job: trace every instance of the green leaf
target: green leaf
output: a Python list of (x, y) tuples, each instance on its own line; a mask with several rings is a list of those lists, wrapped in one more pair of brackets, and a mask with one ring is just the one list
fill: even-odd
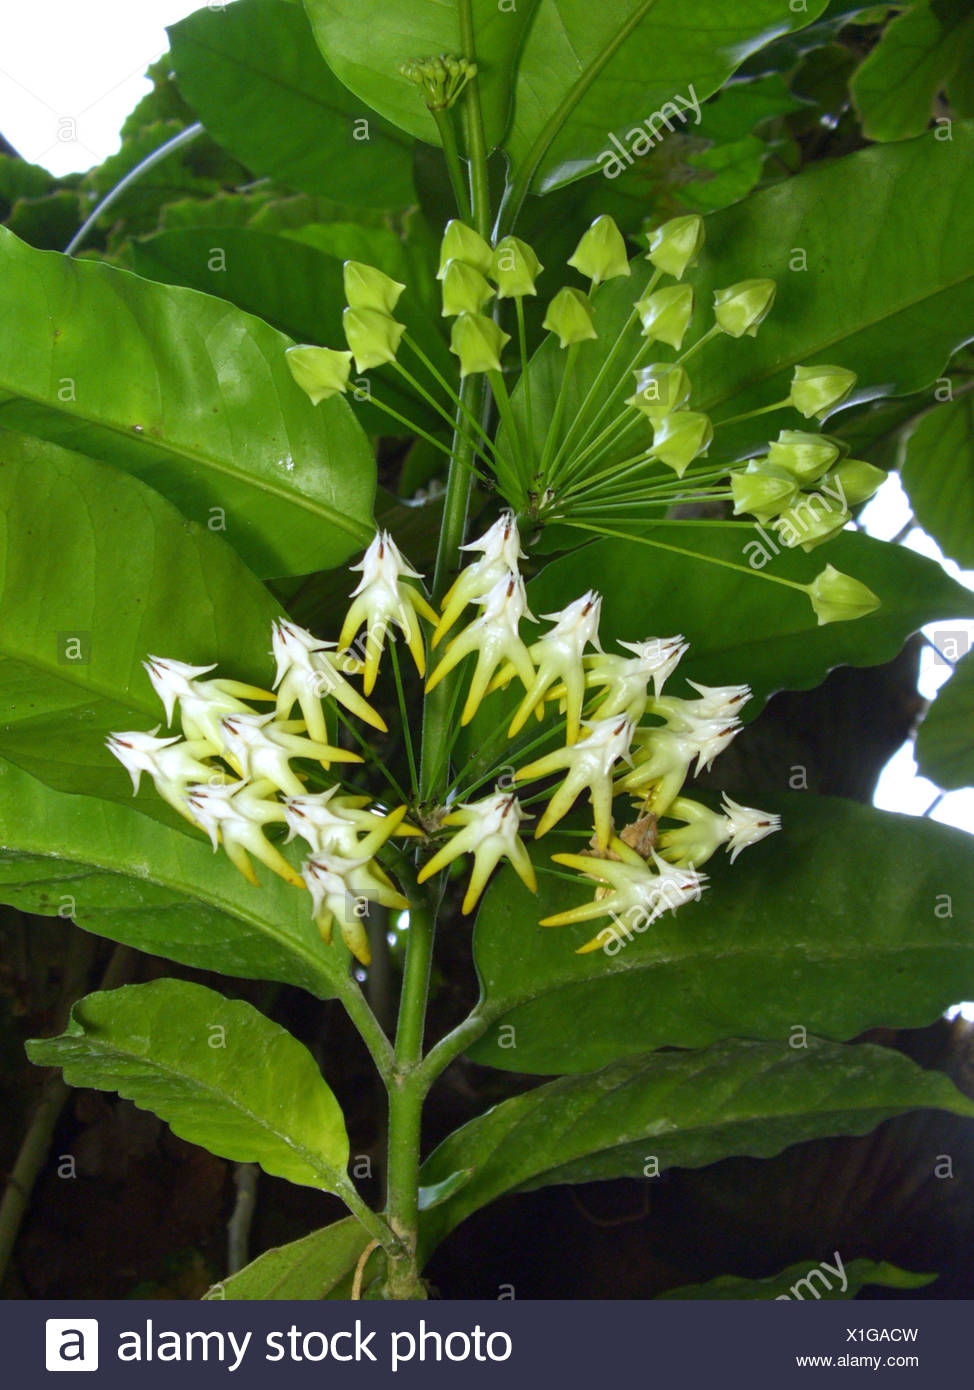
[(843, 1265), (833, 1278), (832, 1268), (827, 1271), (817, 1262), (800, 1261), (774, 1275), (761, 1279), (751, 1279), (730, 1275), (723, 1275), (701, 1284), (687, 1285), (669, 1291), (659, 1296), (662, 1300), (705, 1300), (818, 1299), (831, 1300), (852, 1299), (867, 1285), (905, 1289), (925, 1287), (937, 1279), (939, 1275), (912, 1273), (887, 1262), (860, 1258)]
[[(162, 707), (141, 664), (149, 653), (197, 664), (219, 663), (221, 675), (265, 686), (273, 671), (269, 656), (270, 625), (281, 609), (219, 536), (184, 518), (156, 492), (132, 477), (52, 445), (0, 430), (0, 715), (0, 754), (56, 789), (131, 801), (129, 777), (104, 746), (105, 735), (114, 730), (148, 729), (164, 720)], [(151, 813), (169, 810), (153, 792), (136, 804)]]
[[(397, 127), (431, 144), (441, 144), (435, 121), (426, 106), (420, 89), (400, 73), (402, 63), (441, 54), (476, 57), (478, 85), (488, 146), (499, 144), (507, 127), (511, 105), (512, 70), (521, 40), (538, 0), (522, 0), (515, 5), (501, 5), (495, 0), (354, 0), (304, 0), (317, 43), (330, 68), (349, 89)], [(467, 52), (461, 33), (461, 10), (470, 10), (474, 53)]]
[[(301, 987), (322, 998), (331, 997), (348, 973), (348, 954), (341, 945), (324, 946), (312, 920), (309, 897), (262, 868), (259, 888), (247, 883), (222, 853), (215, 855), (203, 834), (180, 821), (181, 830), (160, 824), (130, 808), (95, 798), (54, 792), (7, 762), (0, 764), (0, 900), (26, 912), (70, 918), (85, 930), (183, 965), (242, 978), (272, 980)], [(118, 767), (119, 793), (131, 790)]]
[[(769, 1157), (797, 1143), (836, 1134), (864, 1135), (882, 1121), (912, 1109), (929, 1107), (974, 1117), (974, 1105), (942, 1074), (924, 1071), (904, 1055), (871, 1045), (845, 1046), (809, 1039), (802, 1050), (781, 1042), (758, 1042), (735, 1039), (700, 1052), (671, 1052), (629, 1059), (588, 1075), (565, 1077), (503, 1102), (450, 1135), (423, 1165), (422, 1182), (431, 1185), (463, 1166), (475, 1168), (474, 1177), (449, 1200), (426, 1215), (421, 1245), (427, 1253), (464, 1218), (502, 1194), (550, 1185), (644, 1175), (649, 1159), (656, 1159), (656, 1173), (672, 1167), (697, 1168), (734, 1155)], [(585, 1023), (577, 1018), (572, 1026), (580, 1033)]]
[(916, 757), (919, 771), (942, 789), (951, 790), (974, 785), (974, 653), (968, 653), (958, 664), (948, 682), (942, 687), (920, 726), (916, 740)]
[[(707, 241), (699, 266), (686, 277), (696, 290), (696, 311), (687, 346), (712, 324), (713, 290), (750, 278), (769, 277), (778, 281), (777, 300), (755, 339), (717, 336), (691, 362), (692, 409), (712, 413), (716, 421), (787, 397), (796, 364), (837, 363), (858, 372), (857, 399), (918, 391), (938, 377), (951, 353), (969, 338), (974, 314), (974, 202), (965, 192), (974, 177), (974, 124), (954, 122), (950, 143), (929, 135), (912, 142), (866, 149), (758, 192), (706, 219)], [(653, 269), (645, 259), (636, 258), (631, 276), (604, 285), (594, 299), (598, 340), (581, 344), (566, 394), (563, 421), (574, 421), (609, 352), (621, 341), (610, 385), (595, 390), (587, 413), (613, 396), (617, 414), (632, 389), (632, 377), (623, 370), (643, 344), (637, 325), (622, 333)], [(550, 337), (532, 358), (533, 448), (539, 458), (564, 371), (565, 356)], [(804, 425), (796, 413), (786, 411), (719, 432), (709, 456), (718, 462), (746, 457), (762, 449), (779, 428)], [(523, 410), (522, 393), (517, 392), (514, 406)], [(660, 360), (674, 355), (659, 347)]]
[[(549, 564), (527, 587), (533, 613), (557, 611), (589, 585), (604, 595), (601, 638), (612, 642), (683, 633), (691, 644), (679, 674), (711, 685), (750, 683), (755, 694), (743, 717), (754, 718), (769, 695), (780, 689), (807, 689), (818, 685), (835, 665), (872, 666), (893, 659), (911, 633), (932, 620), (974, 614), (974, 596), (933, 562), (901, 547), (849, 531), (807, 555), (800, 551), (773, 552), (775, 535), (748, 524), (722, 522), (704, 526), (618, 526), (619, 533), (644, 537), (640, 540), (601, 539), (584, 549), (584, 578), (580, 578), (580, 556), (572, 553)], [(862, 581), (880, 597), (881, 608), (857, 621), (819, 626), (806, 594), (762, 579), (762, 574), (809, 583), (827, 562)], [(721, 567), (717, 560), (744, 567), (744, 572)], [(689, 556), (656, 547), (676, 546)]]
[(854, 74), (849, 88), (861, 118), (863, 133), (871, 140), (890, 141), (917, 135), (927, 129), (938, 93), (948, 84), (954, 73), (974, 63), (974, 7), (969, 0), (952, 0), (947, 4), (933, 4), (919, 0), (887, 24), (880, 40)]
[(204, 1295), (204, 1299), (221, 1301), (312, 1300), (349, 1297), (343, 1285), (352, 1274), (371, 1237), (355, 1217), (348, 1217), (287, 1244), (267, 1250), (241, 1270), (216, 1284)]
[[(541, 872), (537, 898), (505, 871), (489, 888), (475, 925), (474, 952), (483, 992), (478, 1012), (490, 1028), (468, 1053), (476, 1062), (523, 1073), (580, 1072), (661, 1046), (701, 1047), (730, 1036), (775, 1039), (799, 1024), (822, 1036), (846, 1041), (869, 1027), (919, 1027), (928, 1024), (974, 985), (974, 936), (966, 927), (974, 894), (974, 864), (965, 832), (832, 798), (795, 794), (781, 798), (760, 797), (762, 807), (782, 812), (782, 831), (730, 863), (723, 853), (706, 864), (711, 882), (701, 897), (625, 939), (626, 917), (605, 949), (578, 956), (576, 950), (611, 923), (608, 918), (568, 927), (541, 928), (537, 921), (595, 896), (580, 876), (577, 885)], [(548, 854), (579, 845), (552, 835), (533, 848), (536, 865), (543, 870)], [(953, 916), (944, 914), (943, 894), (950, 892)]]
[[(345, 348), (341, 315), (346, 303), (343, 285), (343, 259), (367, 261), (408, 286), (396, 312), (411, 336), (442, 370), (453, 375), (456, 366), (437, 327), (438, 306), (432, 314), (421, 284), (417, 285), (401, 239), (392, 231), (333, 225), (305, 229), (307, 235), (327, 233), (327, 250), (297, 237), (270, 234), (243, 227), (191, 228), (166, 231), (133, 244), (134, 266), (138, 273), (165, 283), (186, 285), (222, 296), (244, 310), (253, 313), (300, 342)], [(428, 430), (442, 429), (443, 421), (406, 384), (393, 368), (371, 375), (371, 387), (376, 397)], [(359, 422), (372, 433), (387, 435), (406, 432), (385, 413), (353, 398), (352, 408)], [(407, 346), (402, 353), (404, 365), (417, 366)]]
[(900, 474), (918, 522), (937, 542), (945, 553), (965, 568), (974, 567), (974, 393), (968, 393), (934, 408), (922, 417), (907, 437)]
[(74, 1006), (67, 1031), (58, 1037), (27, 1042), (28, 1058), (37, 1065), (62, 1067), (67, 1084), (113, 1091), (161, 1117), (179, 1137), (235, 1162), (256, 1162), (270, 1175), (302, 1185), (334, 1191), (347, 1187), (348, 1139), (339, 1105), (307, 1048), (244, 1001), (229, 1000), (207, 988), (182, 981), (163, 979), (87, 996)]
[(505, 141), (517, 188), (543, 193), (600, 169), (611, 179), (628, 167), (609, 136), (615, 135), (628, 150), (643, 151), (652, 136), (699, 118), (699, 102), (715, 93), (747, 58), (778, 37), (808, 24), (825, 10), (825, 0), (815, 0), (800, 14), (771, 0), (739, 0), (731, 7), (712, 0), (609, 0), (595, 8), (581, 0), (541, 0), (518, 58), (512, 126)]
[[(412, 203), (411, 143), (349, 92), (322, 61), (301, 5), (275, 0), (239, 0), (229, 8), (201, 9), (168, 29), (173, 67), (179, 89), (213, 138), (258, 175), (268, 176), (300, 192), (319, 194), (370, 207), (395, 208)], [(376, 33), (363, 26), (363, 37), (374, 43)]]
[(192, 290), (159, 285), (106, 265), (33, 250), (0, 228), (0, 318), (6, 330), (0, 354), (0, 425), (65, 445), (142, 478), (195, 523), (218, 526), (224, 516), (227, 540), (261, 576), (306, 573), (338, 564), (368, 542), (376, 467), (365, 435), (345, 401), (336, 397), (315, 408), (292, 380), (283, 354), (291, 341), (267, 325), (221, 301)]

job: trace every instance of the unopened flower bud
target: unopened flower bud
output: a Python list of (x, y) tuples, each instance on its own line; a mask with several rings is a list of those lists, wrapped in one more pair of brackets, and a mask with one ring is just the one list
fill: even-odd
[(847, 398), (855, 386), (857, 378), (854, 372), (839, 366), (820, 365), (811, 367), (795, 366), (789, 403), (806, 418), (822, 418)]
[(401, 295), (406, 287), (375, 267), (352, 260), (346, 260), (343, 267), (343, 283), (347, 305), (353, 309), (375, 310), (388, 315), (392, 314)]
[(758, 328), (770, 310), (776, 294), (776, 282), (770, 279), (751, 279), (715, 292), (714, 301), (716, 322), (721, 331), (735, 338), (745, 335), (756, 336)]
[(473, 267), (486, 276), (491, 271), (492, 251), (486, 240), (478, 233), (458, 219), (452, 219), (446, 226), (441, 244), (437, 279), (443, 279), (449, 260), (457, 260)]
[(660, 270), (681, 280), (686, 270), (694, 264), (704, 243), (705, 233), (703, 218), (696, 213), (669, 220), (650, 234), (648, 259)]
[(462, 261), (453, 259), (446, 263), (442, 279), (442, 315), (453, 317), (464, 312), (478, 313), (495, 292), (480, 271)]
[(871, 498), (888, 476), (885, 470), (874, 466), (863, 460), (847, 458), (829, 472), (823, 483), (831, 483), (837, 492), (840, 488), (848, 506), (854, 506)]
[(310, 345), (297, 345), (286, 349), (285, 356), (288, 367), (295, 382), (309, 397), (314, 404), (348, 390), (352, 353)]
[(343, 327), (348, 345), (354, 357), (357, 370), (361, 372), (394, 361), (405, 327), (387, 314), (373, 309), (346, 308), (343, 313)]
[(735, 504), (734, 515), (749, 513), (762, 523), (767, 522), (794, 501), (799, 491), (798, 483), (792, 474), (763, 460), (752, 460), (745, 469), (731, 473), (731, 487)]
[(818, 493), (800, 495), (796, 503), (771, 523), (783, 545), (790, 549), (800, 545), (807, 553), (839, 533), (851, 518), (848, 509), (835, 502), (831, 503)]
[(842, 448), (828, 437), (799, 431), (781, 430), (777, 440), (769, 444), (768, 462), (774, 466), (782, 469), (791, 474), (803, 485), (819, 479), (840, 456)]
[(634, 394), (626, 400), (627, 404), (639, 410), (654, 422), (683, 408), (689, 400), (691, 389), (690, 379), (684, 368), (677, 364), (656, 363), (635, 372), (636, 386)]
[(589, 228), (583, 235), (567, 263), (589, 278), (595, 286), (610, 279), (631, 275), (625, 241), (612, 217), (604, 214), (595, 219)]
[(829, 563), (806, 589), (820, 625), (824, 625), (832, 622), (853, 620), (875, 611), (880, 605), (880, 600), (870, 589), (859, 581), (839, 571)]
[(493, 250), (491, 276), (498, 288), (498, 298), (536, 295), (535, 280), (543, 268), (533, 249), (519, 238), (509, 235), (502, 239)]
[(591, 303), (587, 294), (577, 288), (565, 286), (550, 301), (543, 323), (543, 327), (558, 334), (560, 347), (564, 349), (574, 344), (598, 337), (594, 325)]
[(654, 441), (649, 453), (676, 472), (680, 478), (689, 464), (707, 451), (714, 435), (713, 427), (708, 415), (691, 411), (679, 411), (664, 418), (654, 427)]
[(658, 290), (641, 298), (635, 306), (642, 323), (642, 330), (645, 337), (652, 341), (663, 341), (679, 351), (691, 320), (694, 308), (694, 291), (689, 285), (677, 285)]
[(501, 369), (500, 355), (510, 338), (494, 320), (480, 313), (463, 312), (455, 319), (451, 333), (450, 349), (460, 360), (460, 372), (461, 376)]

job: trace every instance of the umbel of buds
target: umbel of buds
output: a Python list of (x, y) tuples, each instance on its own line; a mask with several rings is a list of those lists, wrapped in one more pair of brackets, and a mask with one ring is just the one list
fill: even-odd
[(469, 81), (476, 75), (477, 65), (469, 60), (448, 53), (439, 56), (410, 60), (400, 66), (400, 74), (422, 89), (427, 106), (432, 110), (447, 110), (453, 105)]
[[(364, 966), (371, 962), (366, 922), (370, 903), (401, 912), (411, 905), (393, 876), (404, 851), (391, 848), (399, 837), (422, 838), (420, 884), (467, 856), (473, 863), (460, 911), (471, 913), (497, 866), (506, 859), (529, 891), (537, 891), (537, 865), (521, 835), (526, 822), (540, 840), (582, 803), (591, 805), (592, 849), (582, 855), (555, 853), (554, 862), (576, 870), (595, 898), (545, 921), (552, 926), (636, 910), (655, 916), (699, 895), (706, 880), (699, 867), (724, 844), (733, 858), (778, 827), (778, 817), (725, 800), (719, 813), (686, 797), (683, 784), (695, 768), (708, 767), (740, 729), (739, 712), (750, 693), (746, 686), (710, 687), (691, 683), (691, 699), (664, 691), (688, 646), (680, 636), (623, 643), (619, 653), (604, 650), (599, 635), (601, 596), (590, 590), (545, 617), (547, 631), (526, 642), (520, 625), (537, 621), (527, 607), (516, 518), (508, 511), (466, 549), (476, 557), (461, 571), (437, 614), (420, 588), (422, 576), (409, 565), (388, 533), (379, 532), (354, 570), (361, 574), (336, 645), (281, 617), (270, 634), (276, 663), (273, 690), (209, 675), (214, 668), (153, 656), (144, 665), (172, 731), (112, 733), (107, 747), (130, 773), (135, 793), (145, 772), (161, 797), (202, 831), (252, 885), (259, 885), (252, 860), (308, 894), (309, 910), (324, 943), (332, 943), (336, 922), (347, 949)], [(475, 656), (462, 717), (470, 721), (493, 692), (517, 680), (524, 692), (509, 721), (500, 766), (514, 764), (512, 779), (485, 795), (423, 810), (422, 829), (407, 818), (407, 806), (377, 803), (343, 778), (364, 760), (334, 736), (337, 713), (384, 732), (387, 724), (368, 701), (386, 644), (402, 636), (422, 677), (426, 647), (444, 639), (471, 605), (478, 611), (446, 641), (429, 689)], [(840, 607), (856, 604), (855, 582), (832, 571), (815, 592), (815, 603)], [(532, 714), (541, 721), (543, 751), (523, 762), (520, 750), (539, 745), (535, 729), (519, 743), (519, 733)], [(536, 817), (525, 810), (518, 795), (527, 784), (545, 805)], [(365, 636), (358, 652), (350, 646), (360, 632)]]

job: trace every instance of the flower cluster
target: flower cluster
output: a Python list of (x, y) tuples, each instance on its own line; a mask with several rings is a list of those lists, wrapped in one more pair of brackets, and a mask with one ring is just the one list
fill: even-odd
[[(524, 691), (505, 731), (510, 746), (533, 713), (542, 723), (541, 741), (561, 743), (515, 770), (512, 780), (477, 800), (454, 799), (422, 816), (434, 851), (417, 875), (421, 884), (466, 854), (474, 860), (461, 911), (471, 912), (499, 861), (507, 859), (528, 889), (536, 891), (536, 870), (519, 832), (528, 815), (512, 787), (557, 778), (555, 789), (532, 795), (547, 802), (533, 833), (540, 839), (587, 795), (595, 824), (591, 847), (580, 854), (556, 854), (554, 860), (599, 883), (593, 900), (545, 922), (575, 922), (637, 907), (655, 916), (699, 893), (706, 880), (699, 867), (723, 844), (732, 856), (778, 827), (777, 817), (725, 801), (719, 814), (682, 795), (690, 770), (708, 766), (736, 735), (749, 688), (693, 686), (695, 698), (674, 697), (663, 690), (688, 647), (681, 636), (622, 644), (618, 654), (604, 651), (599, 638), (601, 599), (593, 590), (547, 616), (548, 630), (526, 643), (519, 628), (530, 615), (519, 561), (523, 558), (516, 518), (509, 510), (465, 549), (477, 556), (460, 573), (437, 613), (413, 581), (420, 580), (386, 532), (378, 532), (355, 571), (361, 574), (337, 642), (324, 641), (284, 618), (272, 625), (272, 647), (277, 666), (272, 690), (209, 676), (215, 668), (150, 656), (144, 665), (173, 732), (112, 733), (107, 746), (130, 773), (135, 793), (145, 772), (168, 804), (206, 833), (250, 883), (257, 883), (251, 857), (311, 896), (312, 915), (326, 944), (337, 920), (344, 942), (362, 964), (371, 960), (364, 917), (369, 902), (405, 910), (409, 904), (380, 862), (393, 837), (424, 833), (406, 820), (407, 808), (379, 806), (336, 780), (331, 765), (362, 763), (361, 757), (329, 741), (329, 709), (385, 731), (385, 722), (364, 697), (374, 686), (387, 642), (403, 637), (421, 677), (425, 671), (424, 619), (434, 650), (472, 606), (479, 611), (450, 638), (426, 685), (430, 691), (468, 656), (476, 656), (460, 721), (469, 723), (487, 694), (518, 680)], [(617, 831), (612, 812), (616, 797), (632, 800), (638, 812), (632, 824)], [(301, 868), (293, 866), (280, 847), (298, 838), (305, 844)], [(348, 677), (363, 677), (363, 694)]]

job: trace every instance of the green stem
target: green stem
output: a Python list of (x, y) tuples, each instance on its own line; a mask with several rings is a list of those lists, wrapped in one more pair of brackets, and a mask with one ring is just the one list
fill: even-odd
[(502, 371), (491, 370), (487, 374), (500, 418), (511, 441), (511, 446), (515, 456), (515, 467), (519, 483), (525, 493), (530, 489), (530, 464), (525, 444), (514, 413), (510, 397)]
[(343, 1182), (336, 1185), (336, 1193), (373, 1238), (393, 1257), (402, 1250), (401, 1241), (390, 1225), (367, 1205), (350, 1182)]
[[(403, 341), (418, 358), (445, 392), (449, 395), (455, 406), (460, 407), (465, 417), (482, 439), (485, 445), (491, 452), (495, 451), (494, 442), (481, 423), (467, 408), (460, 395), (438, 370), (429, 358), (407, 333), (403, 334)], [(396, 366), (416, 388), (420, 389), (414, 378), (404, 370), (397, 360)], [(447, 417), (451, 425), (455, 425), (455, 417)]]
[[(515, 299), (521, 369), (520, 380), (524, 397), (526, 433), (528, 444), (528, 458), (533, 438), (533, 419), (530, 377), (528, 371), (528, 360), (526, 326), (523, 302), (523, 296), (517, 295)], [(534, 479), (529, 478), (529, 483), (541, 480), (538, 476)]]
[[(618, 353), (638, 317), (638, 311), (634, 306), (621, 332), (603, 362), (589, 387), (577, 412), (575, 418), (555, 456), (552, 466), (552, 484), (557, 476), (561, 466), (570, 460), (565, 457), (572, 446), (576, 431), (580, 425), (584, 432), (579, 442), (582, 445), (592, 426), (586, 427), (586, 414), (606, 378), (612, 370)], [(598, 423), (605, 405), (597, 412), (594, 423)], [(640, 344), (640, 354), (644, 344)]]
[(773, 403), (764, 407), (759, 408), (716, 422), (714, 429), (746, 421), (773, 412), (790, 407), (790, 397), (784, 400)]
[(395, 643), (390, 643), (390, 650), (405, 743), (410, 775), (410, 786), (414, 795), (418, 794), (418, 785), (417, 770), (413, 746), (412, 730), (406, 706), (404, 691), (398, 655)]
[[(775, 583), (807, 593), (809, 585), (762, 572), (754, 568), (695, 551), (654, 540), (648, 537), (609, 529), (566, 519), (564, 524), (600, 535), (627, 540), (680, 554), (689, 558), (733, 570), (751, 577)], [(692, 526), (697, 525), (726, 527), (735, 523), (724, 522), (695, 522), (686, 520), (660, 521), (653, 520), (653, 526), (666, 525)], [(741, 524), (751, 526), (750, 522)]]
[(556, 446), (558, 433), (566, 404), (568, 390), (578, 353), (579, 343), (569, 345), (564, 363), (563, 372), (555, 405), (546, 433), (541, 460), (538, 471), (541, 484), (547, 483), (548, 466)]
[[(463, 93), (466, 148), (469, 163), (471, 199), (471, 220), (475, 229), (484, 239), (490, 235), (490, 197), (487, 164), (487, 149), (479, 90), (479, 78), (475, 76), (469, 82)], [(477, 62), (474, 28), (472, 0), (460, 0), (459, 9), (460, 36), (463, 55), (470, 62)]]
[(469, 221), (471, 214), (470, 201), (462, 164), (459, 154), (453, 122), (450, 112), (443, 108), (429, 107), (438, 128), (451, 184), (455, 198), (459, 217), (465, 221)]

